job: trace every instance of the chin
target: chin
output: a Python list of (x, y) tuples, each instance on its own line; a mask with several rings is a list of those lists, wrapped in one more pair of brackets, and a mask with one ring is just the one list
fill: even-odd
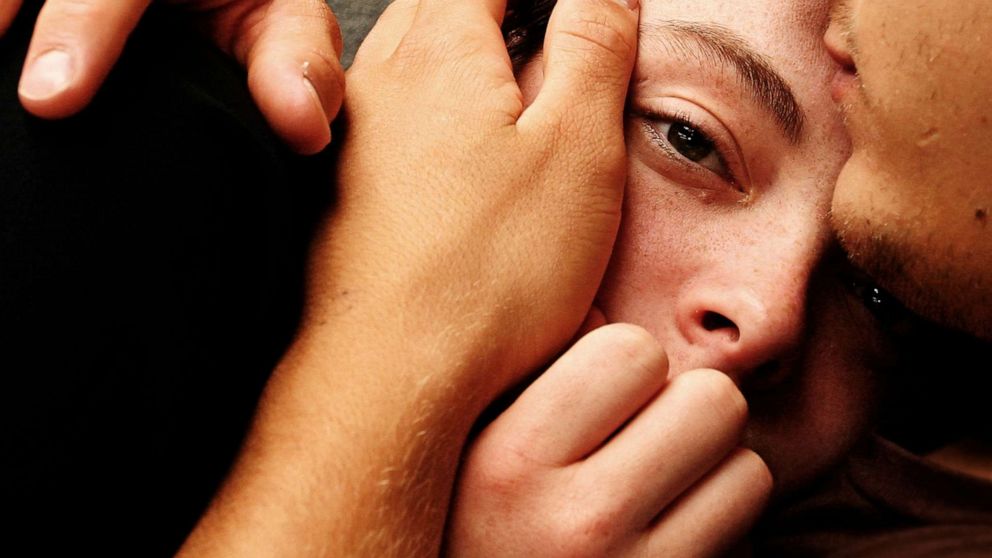
[(781, 398), (758, 399), (749, 400), (751, 407), (750, 418), (741, 444), (756, 452), (768, 465), (774, 480), (773, 500), (781, 500), (800, 490), (829, 472), (846, 458), (851, 450), (874, 426), (875, 418), (870, 410), (876, 406), (878, 394), (873, 372), (840, 355), (832, 354), (821, 345), (813, 348), (838, 362), (838, 370), (850, 371), (853, 378), (865, 381), (856, 382), (846, 376), (836, 374), (815, 362), (804, 362), (807, 371), (821, 371), (819, 380), (806, 383), (802, 389), (789, 392)]
[(743, 441), (743, 445), (756, 452), (765, 462), (772, 474), (774, 485), (772, 497), (773, 502), (784, 499), (806, 486), (827, 472), (842, 459), (849, 449), (846, 444), (834, 451), (808, 439), (800, 441), (771, 439), (749, 427)]

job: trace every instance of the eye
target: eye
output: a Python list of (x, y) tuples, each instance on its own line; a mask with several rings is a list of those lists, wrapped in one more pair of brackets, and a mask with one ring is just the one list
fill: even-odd
[(740, 190), (723, 154), (722, 144), (702, 126), (695, 123), (685, 114), (665, 115), (644, 111), (640, 114), (643, 126), (652, 143), (663, 151), (671, 160), (684, 166), (689, 170), (704, 170), (732, 184), (736, 189)]
[(916, 330), (921, 319), (907, 309), (892, 295), (882, 288), (873, 283), (871, 279), (861, 273), (856, 273), (848, 277), (847, 281), (850, 292), (874, 317), (880, 326), (891, 334), (906, 336)]
[(750, 199), (750, 176), (745, 159), (736, 138), (723, 120), (699, 104), (676, 97), (636, 99), (627, 108), (627, 120), (634, 127), (629, 127), (632, 151), (646, 166), (665, 178), (692, 190), (712, 201), (719, 199), (738, 202)]
[(721, 176), (726, 177), (729, 173), (712, 139), (702, 131), (686, 120), (659, 121), (659, 132), (664, 135), (672, 149), (687, 159), (708, 169)]
[(900, 305), (885, 290), (878, 286), (864, 281), (860, 279), (852, 279), (850, 287), (852, 291), (866, 308), (878, 319), (885, 321), (898, 312)]

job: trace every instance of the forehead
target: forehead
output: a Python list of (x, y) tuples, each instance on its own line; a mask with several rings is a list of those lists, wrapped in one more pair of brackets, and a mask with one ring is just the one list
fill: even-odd
[(820, 63), (820, 56), (822, 37), (828, 22), (829, 0), (768, 0), (745, 2), (738, 0), (642, 0), (641, 20), (646, 23), (676, 20), (720, 25), (733, 32), (745, 40), (757, 51), (769, 58), (783, 74), (801, 75), (803, 68), (813, 63)]
[[(761, 103), (749, 105), (743, 101), (750, 94), (724, 78), (735, 75), (727, 72), (726, 67), (703, 56), (698, 62), (673, 66), (670, 54), (658, 41), (652, 40), (650, 30), (672, 24), (707, 27), (722, 35), (734, 37), (736, 43), (748, 51), (777, 77), (791, 93), (805, 120), (803, 147), (809, 165), (828, 153), (846, 153), (847, 141), (836, 107), (830, 95), (830, 83), (836, 68), (824, 46), (823, 37), (829, 22), (830, 0), (763, 0), (759, 2), (743, 2), (739, 0), (641, 0), (642, 37), (640, 41), (635, 76), (659, 83), (675, 83), (695, 79), (697, 84), (708, 84), (698, 91), (709, 97), (722, 97), (732, 109), (762, 115)], [(744, 68), (744, 80), (757, 75)], [(753, 124), (753, 117), (744, 124)]]

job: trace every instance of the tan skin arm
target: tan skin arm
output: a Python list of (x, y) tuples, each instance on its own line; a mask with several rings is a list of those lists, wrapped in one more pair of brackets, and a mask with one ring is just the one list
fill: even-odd
[(344, 109), (349, 125), (339, 164), (337, 205), (313, 251), (307, 315), (301, 334), (268, 385), (246, 445), (229, 480), (185, 546), (180, 555), (413, 556), (437, 555), (460, 451), (474, 419), (497, 394), (553, 356), (579, 329), (604, 271), (618, 227), (625, 171), (622, 111), (636, 46), (637, 10), (613, 0), (563, 0), (548, 30), (546, 83), (534, 105), (524, 110), (498, 26), (505, 6), (501, 0), (400, 0), (387, 11), (356, 56)]

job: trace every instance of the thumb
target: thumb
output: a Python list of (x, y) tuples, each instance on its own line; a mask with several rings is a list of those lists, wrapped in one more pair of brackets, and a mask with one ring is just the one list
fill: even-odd
[(544, 81), (534, 102), (529, 109), (530, 115), (553, 115), (561, 120), (559, 127), (565, 137), (587, 138), (590, 132), (607, 131), (622, 133), (622, 116), (631, 74), (636, 54), (639, 0), (560, 0), (551, 15), (544, 43)]
[(308, 154), (322, 150), (331, 140), (330, 125), (340, 109), (344, 93), (344, 74), (339, 59), (342, 49), (341, 34), (333, 14), (323, 0), (273, 0), (267, 6), (261, 21), (251, 28), (234, 30), (234, 53), (247, 67), (249, 88), (261, 111), (277, 134), (298, 152)]

